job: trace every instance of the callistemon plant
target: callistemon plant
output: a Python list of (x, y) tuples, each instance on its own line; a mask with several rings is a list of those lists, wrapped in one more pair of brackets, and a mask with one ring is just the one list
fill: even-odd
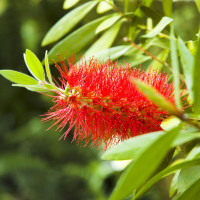
[[(134, 68), (130, 68), (128, 64), (122, 67), (118, 62), (113, 62), (109, 59), (105, 61), (101, 61), (93, 58), (87, 61), (83, 60), (77, 63), (74, 58), (68, 59), (68, 63), (61, 61), (60, 64), (54, 64), (60, 73), (59, 78), (52, 78), (49, 67), (47, 53), (45, 59), (45, 65), (48, 82), (46, 79), (42, 65), (35, 55), (31, 51), (27, 50), (25, 56), (25, 61), (28, 68), (34, 78), (21, 73), (9, 70), (1, 70), (0, 73), (6, 78), (15, 83), (14, 86), (19, 86), (27, 88), (27, 89), (51, 96), (54, 104), (44, 116), (43, 121), (52, 120), (52, 126), (58, 127), (55, 130), (60, 130), (64, 129), (64, 139), (73, 127), (73, 140), (82, 141), (86, 144), (100, 146), (104, 142), (105, 148), (111, 144), (142, 134), (154, 131), (161, 130), (160, 125), (163, 119), (170, 115), (165, 110), (157, 106), (140, 91), (132, 80), (138, 80), (152, 87), (170, 102), (174, 105), (173, 83), (169, 83), (167, 74), (162, 74), (152, 70), (147, 72)], [(53, 92), (53, 95), (49, 95), (48, 92)]]

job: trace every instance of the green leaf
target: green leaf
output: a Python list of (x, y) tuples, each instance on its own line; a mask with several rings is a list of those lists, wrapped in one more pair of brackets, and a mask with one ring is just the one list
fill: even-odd
[(119, 14), (112, 14), (112, 16), (111, 16), (107, 19), (102, 22), (97, 28), (95, 32), (97, 34), (102, 31), (106, 30), (107, 29), (117, 22), (121, 17), (121, 15)]
[(68, 9), (72, 7), (77, 4), (80, 0), (65, 0), (63, 5), (63, 9)]
[(44, 70), (42, 65), (40, 61), (34, 53), (27, 49), (25, 54), (24, 55), (24, 59), (27, 67), (31, 74), (37, 79), (41, 81), (45, 81), (45, 79)]
[(200, 1), (199, 0), (195, 0), (195, 2), (200, 13)]
[(193, 75), (194, 85), (193, 89), (194, 103), (194, 111), (196, 114), (200, 114), (200, 91), (199, 93), (200, 80), (199, 76), (200, 72), (200, 55), (199, 57), (200, 53), (200, 39), (199, 37), (198, 42), (197, 49), (195, 54), (195, 58), (193, 66)]
[(41, 85), (37, 84), (39, 85), (28, 85), (16, 84), (12, 84), (12, 86), (19, 87), (23, 87), (31, 91), (40, 92), (46, 92), (44, 93), (49, 92), (62, 92), (60, 93), (64, 92), (63, 90), (56, 87), (50, 84), (45, 83)]
[(148, 34), (141, 36), (145, 38), (150, 38), (154, 37), (160, 33), (165, 27), (173, 21), (173, 19), (168, 17), (163, 17), (160, 21), (155, 27), (155, 28), (151, 30)]
[(37, 85), (38, 83), (38, 81), (31, 77), (27, 75), (16, 71), (10, 70), (0, 70), (0, 74), (7, 79), (12, 82), (20, 84), (24, 84)]
[(98, 4), (97, 9), (97, 13), (101, 14), (106, 12), (114, 8), (111, 6), (114, 4), (113, 0), (108, 0), (106, 1), (102, 1)]
[[(122, 46), (111, 47), (113, 48), (106, 49), (102, 51), (92, 54), (95, 58), (97, 58), (102, 59), (100, 60), (111, 58), (109, 59), (114, 60), (122, 56), (131, 48), (133, 47), (130, 45), (120, 45)], [(87, 57), (86, 59), (88, 59)]]
[(148, 146), (144, 147), (142, 152), (138, 153), (137, 157), (129, 166), (124, 172), (121, 176), (112, 194), (111, 195), (110, 200), (112, 200), (119, 199), (119, 200), (123, 199), (128, 196), (135, 190), (136, 190), (142, 186), (149, 178), (157, 168), (167, 153), (170, 149), (173, 141), (176, 137), (179, 132), (179, 127), (177, 127), (172, 130), (164, 134)]
[(49, 57), (50, 63), (52, 63), (52, 61), (50, 60), (54, 59), (56, 63), (59, 60), (57, 56), (57, 55), (67, 51), (68, 56), (69, 58), (72, 54), (72, 49), (75, 54), (76, 54), (92, 41), (95, 37), (96, 36), (95, 32), (96, 28), (101, 22), (107, 18), (108, 17), (101, 17), (103, 18), (99, 18), (85, 25), (72, 33), (62, 40), (51, 49), (48, 55)]
[(84, 4), (74, 9), (70, 12), (68, 13), (55, 24), (48, 32), (42, 42), (42, 46), (44, 46), (56, 41), (66, 34), (79, 22), (80, 22), (83, 17), (99, 2), (97, 1), (91, 1), (89, 2)]
[[(102, 156), (101, 158), (105, 160), (126, 160), (135, 159), (139, 153), (143, 150), (144, 147), (148, 146), (153, 142), (159, 138), (161, 136), (165, 134), (165, 132), (161, 131), (157, 132), (155, 132), (142, 135), (131, 138), (117, 145), (112, 148), (107, 150)], [(200, 137), (200, 133), (196, 133), (181, 132), (173, 142), (171, 146), (171, 148), (178, 146), (196, 139), (199, 139)], [(173, 124), (176, 125), (178, 124)]]
[[(185, 181), (186, 185), (187, 188), (185, 190), (185, 185), (182, 185), (182, 188), (183, 192), (177, 195), (178, 196), (173, 199), (176, 200), (194, 200), (199, 198), (200, 194), (200, 166), (195, 166), (185, 170), (190, 170), (191, 173), (187, 175), (190, 175), (182, 178), (185, 178), (184, 183)], [(180, 176), (179, 174), (179, 178), (183, 176)], [(198, 170), (198, 174), (197, 172)], [(181, 172), (182, 174), (182, 171)], [(179, 183), (179, 180), (178, 181)]]
[(51, 73), (48, 60), (48, 53), (46, 50), (45, 55), (45, 67), (48, 79), (50, 83), (53, 83), (51, 75)]
[(130, 64), (130, 67), (138, 66), (143, 63), (149, 60), (151, 60), (151, 57), (150, 56), (146, 56), (138, 54), (133, 54), (133, 55), (129, 57), (127, 55), (126, 57), (122, 57), (119, 61), (119, 63), (124, 63), (124, 61), (129, 64)]
[(124, 141), (115, 146), (110, 149), (107, 150), (101, 157), (101, 159), (106, 160), (126, 160), (135, 159), (140, 152), (143, 151), (144, 148), (148, 146), (164, 134), (166, 134), (162, 131), (158, 131), (160, 132), (155, 132), (137, 136)]
[(177, 184), (178, 178), (180, 171), (180, 170), (176, 172), (173, 178), (170, 186), (169, 195), (170, 198), (174, 195), (177, 190)]
[(117, 23), (112, 27), (105, 32), (91, 47), (86, 51), (85, 56), (86, 57), (90, 55), (92, 55), (100, 50), (108, 49), (113, 43), (120, 29), (122, 21), (120, 21)]
[(170, 40), (165, 38), (153, 37), (155, 38), (152, 38), (150, 42), (151, 46), (155, 46), (168, 50), (170, 50)]
[(172, 103), (165, 97), (157, 91), (157, 90), (143, 82), (139, 80), (134, 79), (133, 81), (143, 93), (144, 94), (150, 99), (157, 105), (165, 110), (171, 114), (176, 116), (180, 116), (180, 113)]
[(157, 182), (163, 178), (171, 174), (172, 173), (176, 172), (176, 171), (184, 168), (188, 168), (195, 165), (199, 165), (200, 163), (200, 158), (193, 160), (183, 160), (177, 161), (166, 168), (158, 173), (154, 176), (146, 183), (142, 186), (142, 187), (136, 194), (134, 198), (135, 199), (139, 198), (140, 197), (147, 191)]
[(185, 80), (190, 96), (192, 100), (194, 99), (193, 92), (193, 69), (194, 71), (193, 67), (194, 59), (192, 55), (186, 46), (181, 38), (179, 36), (178, 41), (178, 48), (180, 55), (180, 57), (183, 69), (184, 70)]
[(172, 8), (173, 0), (163, 0), (163, 9), (166, 16), (171, 17), (172, 15)]
[(177, 108), (180, 110), (182, 109), (182, 107), (180, 99), (180, 78), (179, 69), (178, 58), (177, 53), (176, 40), (174, 33), (174, 26), (173, 23), (171, 27), (170, 38), (171, 36), (170, 45), (171, 58), (172, 66), (172, 70), (174, 82), (174, 88), (175, 100)]
[[(164, 65), (156, 60), (153, 60), (151, 63), (149, 68), (147, 69), (151, 70), (154, 69), (152, 70), (157, 70), (159, 72), (162, 68), (163, 66)], [(165, 63), (167, 59), (169, 54), (169, 50), (166, 49), (166, 50), (161, 51), (160, 54), (157, 55), (156, 58), (163, 62), (164, 63)]]
[(43, 86), (41, 85), (28, 85), (16, 84), (12, 84), (12, 86), (19, 87), (23, 87), (31, 91), (38, 92), (49, 92), (49, 90)]

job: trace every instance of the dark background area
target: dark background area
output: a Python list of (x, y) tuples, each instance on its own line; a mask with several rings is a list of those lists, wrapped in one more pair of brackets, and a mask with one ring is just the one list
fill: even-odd
[[(10, 82), (1, 77), (0, 82), (1, 95), (0, 102), (0, 200), (63, 200), (96, 199), (100, 200), (107, 199), (114, 185), (119, 174), (112, 166), (110, 162), (100, 161), (101, 150), (91, 149), (88, 147), (81, 147), (75, 143), (71, 143), (72, 133), (70, 133), (66, 140), (62, 140), (58, 141), (62, 133), (56, 132), (53, 130), (46, 131), (50, 124), (46, 123), (42, 125), (40, 115), (45, 114), (52, 104), (49, 100), (49, 98), (36, 93), (32, 93), (25, 89), (12, 87)], [(63, 1), (49, 0), (0, 0), (0, 69), (10, 69), (28, 73), (23, 60), (23, 54), (27, 48), (36, 53), (42, 61), (46, 48), (41, 48), (40, 44), (44, 36), (52, 25), (64, 15), (67, 11), (62, 9)], [(177, 33), (185, 40), (195, 39), (195, 35), (198, 31), (199, 17), (196, 7), (192, 1), (186, 2), (177, 2), (174, 7), (174, 15)], [(167, 179), (155, 187), (144, 199), (167, 199)], [(158, 11), (161, 6), (161, 2), (155, 1), (155, 5)], [(90, 20), (90, 16), (81, 22)]]

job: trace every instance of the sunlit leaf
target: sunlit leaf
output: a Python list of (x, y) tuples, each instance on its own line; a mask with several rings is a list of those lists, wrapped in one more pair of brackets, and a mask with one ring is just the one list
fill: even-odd
[(96, 28), (101, 22), (107, 18), (108, 17), (101, 17), (103, 18), (99, 18), (85, 25), (72, 33), (66, 37), (53, 47), (48, 54), (49, 58), (49, 62), (52, 63), (52, 59), (54, 59), (56, 62), (60, 60), (58, 59), (57, 55), (60, 54), (65, 54), (62, 56), (66, 56), (66, 51), (69, 57), (74, 53), (76, 54), (92, 41), (96, 36), (95, 32)]
[[(143, 149), (145, 147), (149, 145), (154, 141), (158, 139), (161, 135), (165, 134), (165, 132), (159, 131), (160, 132), (155, 132), (137, 136), (129, 139), (109, 149), (102, 155), (102, 159), (107, 160), (125, 160), (134, 159), (136, 158), (138, 153), (140, 153)], [(171, 146), (171, 148), (178, 146), (196, 139), (200, 139), (200, 134), (199, 132), (195, 133), (181, 132), (173, 142)], [(179, 124), (173, 124), (173, 128), (176, 127), (174, 126)], [(167, 129), (170, 130), (172, 129)]]
[(176, 172), (178, 170), (191, 167), (192, 166), (199, 165), (200, 163), (200, 158), (196, 158), (198, 159), (190, 160), (183, 160), (177, 161), (166, 168), (160, 172), (158, 173), (154, 176), (146, 183), (145, 183), (135, 196), (135, 198), (138, 198), (142, 196), (147, 191), (157, 182), (163, 178), (167, 176), (172, 173)]
[(176, 39), (174, 33), (174, 27), (173, 23), (171, 27), (170, 38), (171, 36), (170, 45), (171, 60), (172, 64), (172, 70), (174, 82), (174, 90), (175, 100), (177, 108), (181, 110), (182, 108), (181, 102), (180, 99), (180, 80), (179, 65), (177, 53)]
[(100, 13), (104, 13), (114, 8), (111, 6), (114, 4), (113, 0), (108, 0), (106, 1), (102, 1), (98, 4), (97, 9), (97, 13), (102, 14)]
[(24, 59), (27, 67), (31, 74), (37, 79), (41, 81), (44, 81), (45, 79), (44, 70), (42, 65), (40, 61), (34, 53), (27, 49), (25, 54), (24, 55)]
[(165, 63), (167, 59), (169, 54), (169, 50), (166, 49), (166, 50), (161, 51), (160, 54), (159, 54), (155, 57), (161, 61), (161, 62), (156, 61), (158, 60), (153, 60), (151, 63), (149, 68), (147, 69), (153, 70), (151, 69), (155, 70), (160, 71), (164, 65), (162, 64)]
[(187, 87), (188, 90), (191, 98), (193, 100), (194, 98), (192, 88), (193, 90), (193, 67), (194, 59), (192, 55), (180, 37), (178, 39), (178, 48), (180, 55), (180, 57), (182, 65), (184, 72), (185, 80)]
[(69, 32), (84, 16), (99, 2), (97, 1), (91, 1), (89, 2), (84, 4), (74, 9), (68, 13), (55, 24), (48, 32), (42, 42), (42, 46), (44, 46), (51, 43), (56, 41)]
[[(178, 180), (178, 185), (180, 189), (180, 182), (182, 182), (181, 187), (181, 191), (183, 192), (178, 193), (178, 195), (172, 200), (192, 200), (197, 199), (200, 195), (200, 187), (199, 189), (200, 183), (200, 166), (193, 166), (193, 167), (183, 170), (181, 170)], [(180, 174), (185, 172), (184, 171), (190, 172), (187, 176), (183, 176), (183, 173), (182, 175)], [(180, 181), (180, 178), (185, 179)], [(185, 183), (185, 185), (182, 184)]]
[(102, 31), (107, 29), (117, 22), (121, 17), (122, 16), (118, 14), (114, 14), (100, 24), (97, 28), (95, 32), (96, 32), (96, 34)]
[(68, 9), (72, 7), (77, 4), (80, 0), (65, 0), (63, 5), (63, 9)]
[(170, 50), (170, 40), (165, 38), (153, 37), (155, 38), (151, 38), (150, 44), (153, 46), (155, 46), (168, 50)]
[(171, 145), (173, 141), (176, 137), (179, 132), (179, 127), (177, 127), (172, 130), (162, 135), (156, 140), (151, 143), (147, 146), (142, 149), (144, 150), (140, 152), (137, 157), (128, 167), (121, 176), (117, 183), (116, 187), (115, 187), (113, 192), (111, 195), (110, 200), (120, 199), (118, 200), (124, 199), (124, 198), (129, 196), (133, 191), (141, 187), (149, 178), (157, 168), (171, 147)]
[(165, 27), (173, 21), (173, 19), (168, 17), (163, 17), (160, 21), (155, 27), (155, 28), (151, 30), (148, 34), (141, 36), (145, 38), (150, 38), (154, 37), (160, 33)]
[(173, 115), (178, 116), (180, 115), (180, 113), (173, 104), (155, 89), (152, 87), (139, 80), (133, 79), (133, 81), (143, 93), (157, 105), (162, 108), (168, 112)]
[(139, 54), (132, 54), (134, 55), (127, 57), (129, 56), (123, 57), (120, 59), (119, 58), (119, 62), (124, 63), (124, 61), (129, 64), (130, 64), (130, 67), (138, 66), (143, 63), (151, 59), (151, 57), (149, 56), (147, 56)]
[(95, 43), (94, 41), (94, 44), (86, 51), (85, 56), (86, 57), (90, 55), (94, 55), (94, 53), (101, 51), (105, 49), (107, 49), (111, 46), (112, 46), (113, 43), (120, 29), (122, 21), (120, 21), (117, 23), (112, 27), (106, 31), (105, 32)]
[(45, 55), (45, 67), (48, 79), (51, 84), (52, 82), (51, 72), (50, 69), (48, 59), (48, 53), (46, 50)]
[[(103, 50), (104, 51), (100, 51), (96, 53), (92, 54), (95, 58), (97, 58), (102, 59), (100, 60), (111, 58), (109, 59), (114, 60), (122, 56), (131, 48), (133, 47), (130, 45), (120, 45), (122, 46), (118, 46)], [(90, 57), (86, 58), (87, 59)]]
[(0, 70), (0, 74), (7, 79), (12, 82), (20, 84), (37, 85), (38, 83), (39, 82), (35, 79), (27, 75), (16, 71), (10, 70)]
[(180, 171), (180, 170), (176, 172), (171, 182), (169, 193), (169, 197), (171, 198), (175, 193), (177, 190), (177, 184), (178, 178)]
[(12, 86), (19, 87), (23, 87), (31, 91), (40, 92), (48, 92), (49, 90), (43, 86), (41, 85), (28, 85), (16, 84), (12, 84)]

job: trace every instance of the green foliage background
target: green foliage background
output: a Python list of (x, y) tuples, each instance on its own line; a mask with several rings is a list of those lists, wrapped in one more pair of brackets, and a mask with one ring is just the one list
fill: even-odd
[[(0, 199), (4, 200), (21, 199), (34, 200), (39, 199), (62, 199), (107, 199), (115, 185), (116, 178), (120, 174), (111, 167), (110, 161), (103, 161), (99, 159), (99, 152), (94, 149), (84, 148), (72, 143), (70, 135), (65, 141), (57, 141), (62, 133), (56, 133), (52, 130), (45, 132), (50, 124), (41, 124), (39, 115), (45, 113), (51, 105), (48, 98), (19, 88), (13, 88), (5, 79), (0, 79), (1, 90), (0, 111)], [(129, 1), (129, 6), (126, 11), (135, 12), (134, 8), (141, 7), (143, 4), (157, 12), (159, 17), (154, 16), (147, 19), (147, 15), (142, 16), (131, 25), (134, 29), (129, 29), (130, 24), (126, 23), (120, 24), (121, 28), (112, 44), (111, 43), (105, 48), (101, 46), (100, 50), (105, 50), (102, 54), (98, 54), (99, 48), (93, 48), (88, 54), (87, 50), (105, 33), (102, 32), (96, 36), (81, 49), (78, 48), (74, 50), (73, 44), (70, 49), (65, 49), (62, 42), (65, 35), (61, 40), (61, 49), (54, 47), (59, 44), (57, 42), (46, 47), (41, 47), (41, 43), (45, 35), (52, 26), (62, 17), (74, 9), (66, 10), (61, 9), (64, 1), (48, 0), (22, 0), (18, 1), (8, 0), (0, 0), (0, 25), (1, 29), (0, 34), (0, 65), (3, 69), (7, 68), (27, 73), (22, 55), (26, 48), (30, 49), (34, 52), (36, 52), (41, 61), (44, 56), (45, 49), (51, 50), (49, 53), (50, 59), (55, 57), (60, 50), (67, 51), (69, 55), (73, 49), (78, 55), (89, 55), (93, 54), (105, 58), (109, 55), (114, 59), (118, 59), (122, 62), (126, 61), (131, 63), (134, 68), (141, 64), (141, 68), (147, 69), (151, 65), (155, 68), (171, 73), (164, 65), (154, 60), (143, 52), (132, 46), (122, 39), (125, 36), (131, 36), (134, 42), (142, 47), (158, 58), (164, 63), (171, 63), (169, 51), (169, 40), (167, 41), (161, 35), (143, 37), (141, 36), (147, 35), (150, 31), (161, 19), (165, 15), (171, 16), (170, 9), (163, 10), (163, 1), (152, 1), (151, 5), (146, 1)], [(197, 7), (194, 1), (177, 1), (173, 3), (173, 16), (176, 35), (180, 36), (185, 41), (195, 41), (186, 43), (192, 53), (194, 52), (197, 38), (195, 34), (199, 32), (200, 16)], [(168, 194), (170, 177), (158, 184), (140, 199), (169, 199)], [(68, 32), (69, 36), (82, 26), (101, 16), (93, 9), (77, 25)], [(124, 10), (124, 1), (115, 1), (116, 5), (120, 10)], [(112, 46), (117, 48), (117, 55), (106, 50)], [(164, 33), (169, 37), (169, 29), (165, 28)], [(81, 39), (89, 37), (87, 32)], [(86, 1), (80, 1), (78, 5), (82, 5)], [(181, 172), (187, 176), (187, 170)], [(114, 11), (108, 11), (111, 15)], [(184, 189), (184, 181), (182, 181), (183, 187)], [(109, 42), (105, 39), (104, 43)], [(148, 13), (152, 13), (147, 9)]]

